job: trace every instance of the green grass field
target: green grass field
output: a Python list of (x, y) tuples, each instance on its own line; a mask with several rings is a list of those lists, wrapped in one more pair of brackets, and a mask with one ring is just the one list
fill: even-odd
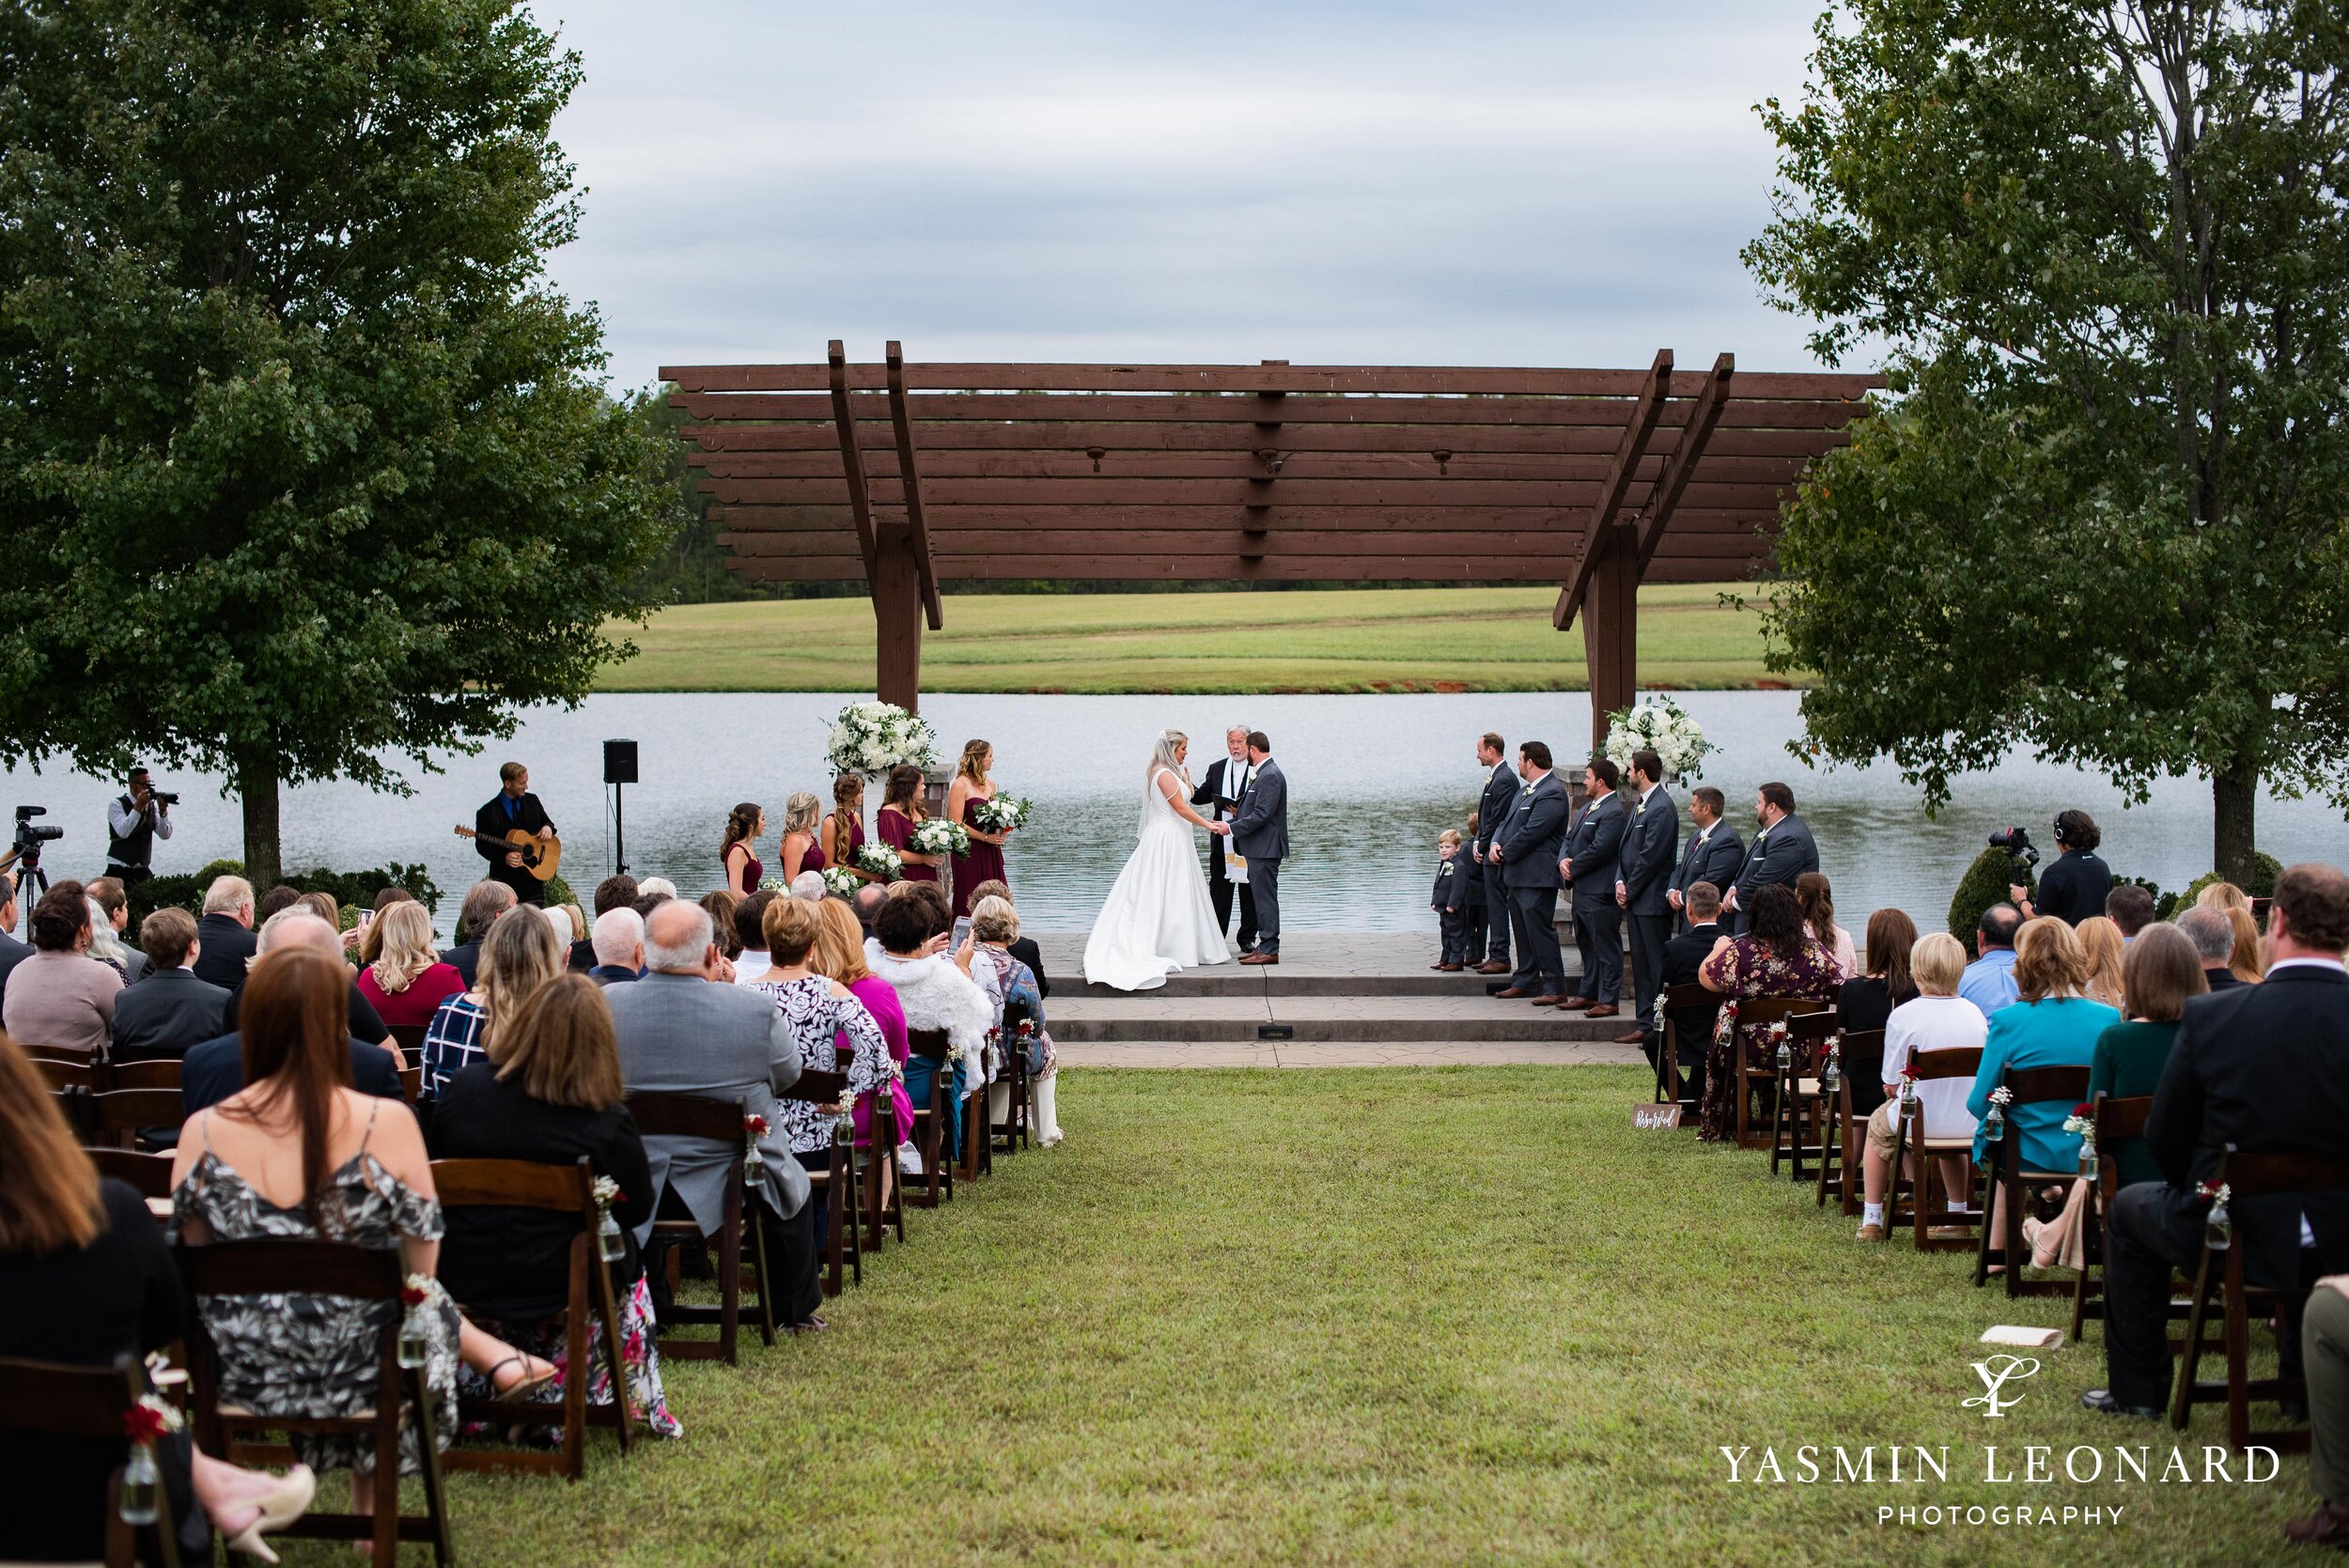
[[(951, 595), (944, 599), (945, 629), (924, 636), (923, 689), (936, 692), (1211, 692), (1416, 691), (1553, 691), (1587, 689), (1581, 632), (1551, 629), (1552, 589), (1506, 587), (1161, 595)], [(871, 691), (874, 675), (875, 621), (863, 598), (678, 606), (632, 634), (640, 654), (603, 672), (600, 691)], [(1641, 685), (1694, 689), (1750, 686), (1766, 680), (1757, 614), (1721, 608), (1714, 585), (1669, 585), (1641, 590)]]
[[(1849, 1221), (1766, 1173), (1766, 1158), (1626, 1126), (1647, 1085), (1640, 1068), (1516, 1068), (1159, 1073), (1071, 1069), (1061, 1095), (1066, 1146), (1020, 1155), (943, 1211), (910, 1215), (911, 1245), (871, 1263), (864, 1285), (829, 1307), (832, 1332), (748, 1353), (743, 1367), (670, 1366), (669, 1393), (689, 1435), (621, 1460), (609, 1434), (595, 1436), (585, 1483), (460, 1475), (453, 1483), (459, 1560), (486, 1564), (1578, 1563), (2234, 1564), (2286, 1560), (2279, 1524), (2311, 1507), (2301, 1459), (2265, 1485), (1985, 1483), (1983, 1444), (2020, 1476), (2028, 1445), (2102, 1446), (2152, 1446), (2156, 1474), (2174, 1435), (2078, 1411), (2077, 1392), (2103, 1380), (2097, 1341), (2051, 1352), (2001, 1420), (1967, 1408), (1987, 1324), (2064, 1321), (2069, 1302), (2006, 1299), (1969, 1286), (1970, 1258), (1854, 1243)], [(1947, 1484), (1732, 1484), (1720, 1449), (1776, 1447), (1790, 1479), (1804, 1445), (1879, 1445), (1949, 1447)], [(1877, 1506), (1980, 1506), (2120, 1507), (2117, 1525), (2019, 1528), (1878, 1524)], [(2223, 1416), (2205, 1406), (2182, 1442), (2197, 1475)], [(345, 1550), (295, 1543), (288, 1561), (347, 1560)]]

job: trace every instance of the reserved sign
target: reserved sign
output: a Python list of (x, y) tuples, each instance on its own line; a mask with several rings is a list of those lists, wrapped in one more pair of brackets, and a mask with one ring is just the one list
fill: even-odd
[(1680, 1126), (1684, 1107), (1680, 1104), (1660, 1105), (1649, 1103), (1633, 1105), (1630, 1123), (1635, 1130), (1643, 1130), (1675, 1128)]

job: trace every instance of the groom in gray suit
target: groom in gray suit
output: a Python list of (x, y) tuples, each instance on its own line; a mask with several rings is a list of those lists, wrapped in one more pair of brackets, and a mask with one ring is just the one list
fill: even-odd
[(1235, 849), (1246, 860), (1250, 886), (1254, 890), (1258, 937), (1255, 948), (1238, 959), (1244, 965), (1276, 965), (1279, 961), (1281, 921), (1277, 888), (1280, 863), (1289, 851), (1284, 775), (1271, 756), (1268, 737), (1259, 730), (1247, 736), (1248, 757), (1253, 771), (1232, 820), (1216, 828), (1228, 832)]

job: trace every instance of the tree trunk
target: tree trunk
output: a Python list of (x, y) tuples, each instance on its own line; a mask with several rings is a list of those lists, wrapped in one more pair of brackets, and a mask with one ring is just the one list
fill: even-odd
[(274, 759), (266, 747), (240, 748), (236, 760), (236, 783), (241, 804), (246, 875), (257, 895), (281, 880), (279, 780)]
[(2222, 877), (2248, 891), (2251, 885), (2255, 842), (2255, 812), (2259, 779), (2256, 765), (2241, 758), (2212, 776), (2214, 805), (2214, 866)]

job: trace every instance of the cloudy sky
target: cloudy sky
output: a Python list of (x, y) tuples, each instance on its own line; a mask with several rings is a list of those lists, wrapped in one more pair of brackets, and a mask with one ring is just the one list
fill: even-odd
[(537, 11), (583, 54), (587, 79), (558, 129), (587, 192), (583, 237), (553, 260), (558, 284), (603, 310), (617, 384), (644, 384), (661, 364), (817, 359), (833, 335), (866, 358), (895, 335), (912, 358), (1636, 365), (1668, 345), (1688, 365), (1731, 349), (1747, 370), (1806, 367), (1800, 321), (1769, 309), (1735, 253), (1766, 222), (1773, 150), (1751, 108), (1766, 96), (1799, 97), (1814, 5), (1806, 0), (1683, 0), (1674, 6), (1460, 0), (919, 4), (724, 0), (541, 0)]

